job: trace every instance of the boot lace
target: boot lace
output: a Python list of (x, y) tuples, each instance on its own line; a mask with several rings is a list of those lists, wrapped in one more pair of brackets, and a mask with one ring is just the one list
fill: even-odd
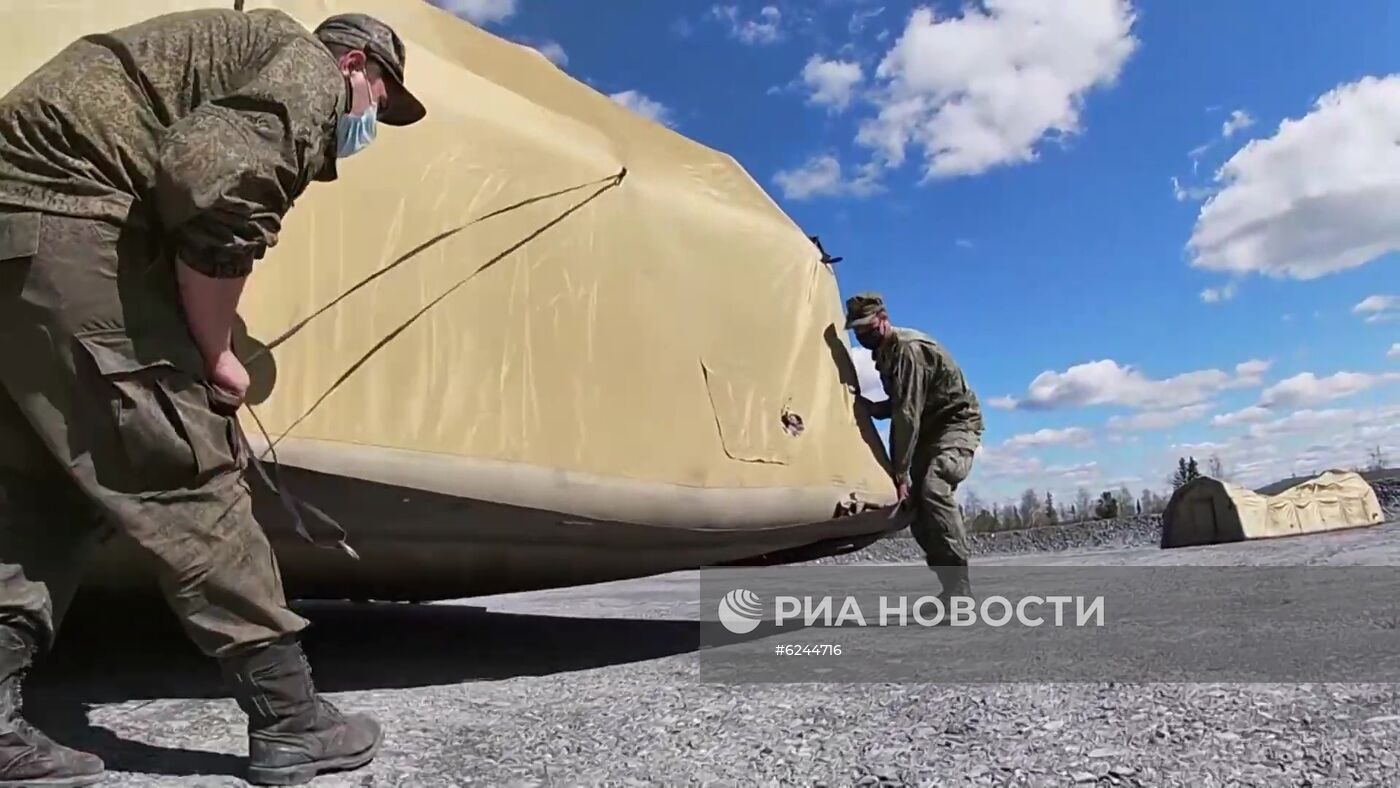
[[(313, 689), (310, 693), (315, 700), (316, 708), (316, 718), (318, 723), (327, 723), (334, 726), (345, 721), (345, 717), (339, 708), (323, 695)], [(313, 672), (309, 660), (303, 650), (299, 656), (308, 685), (314, 688)]]
[(0, 682), (0, 704), (5, 710), (3, 724), (29, 746), (37, 750), (52, 750), (57, 748), (57, 744), (30, 723), (23, 715), (23, 698), (22, 683), (27, 671), (20, 670)]

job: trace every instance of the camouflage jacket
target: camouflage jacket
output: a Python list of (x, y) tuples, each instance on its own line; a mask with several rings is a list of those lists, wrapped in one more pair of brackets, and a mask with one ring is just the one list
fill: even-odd
[(894, 328), (892, 333), (874, 354), (875, 365), (889, 399), (891, 458), (896, 479), (909, 479), (915, 453), (922, 447), (927, 453), (948, 448), (976, 449), (985, 428), (978, 399), (966, 382), (960, 368), (944, 348), (928, 336), (912, 329)]
[(349, 86), (328, 49), (289, 15), (275, 10), (213, 9), (167, 14), (115, 31), (85, 36), (65, 48), (0, 99), (0, 207), (103, 220), (162, 233), (183, 262), (210, 276), (243, 276), (277, 241), (283, 216), (312, 180), (335, 180), (335, 132), (338, 116), (348, 108)]

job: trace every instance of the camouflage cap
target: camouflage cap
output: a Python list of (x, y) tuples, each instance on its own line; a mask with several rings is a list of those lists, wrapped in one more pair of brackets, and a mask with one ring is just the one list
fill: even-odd
[(856, 294), (846, 300), (846, 320), (845, 327), (849, 329), (871, 324), (876, 320), (877, 316), (885, 311), (885, 305), (881, 296), (876, 293), (867, 292)]
[(390, 86), (388, 108), (377, 118), (387, 125), (406, 126), (421, 120), (426, 114), (426, 108), (404, 85), (404, 76), (406, 53), (401, 39), (388, 25), (370, 15), (359, 13), (348, 13), (329, 17), (316, 28), (315, 35), (324, 43), (341, 45), (363, 51), (383, 68)]

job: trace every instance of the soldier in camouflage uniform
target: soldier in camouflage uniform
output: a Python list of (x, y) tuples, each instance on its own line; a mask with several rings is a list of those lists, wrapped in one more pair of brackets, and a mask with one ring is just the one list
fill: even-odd
[(90, 784), (104, 772), (101, 759), (56, 744), (20, 718), (19, 681), (35, 656), (51, 648), (86, 555), (109, 532), (131, 540), (157, 565), (159, 585), (192, 641), (219, 664), (248, 720), (250, 781), (267, 784), (305, 783), (320, 771), (356, 768), (372, 760), (383, 738), (379, 724), (365, 715), (344, 715), (316, 694), (298, 638), (307, 622), (287, 607), (272, 549), (252, 513), (235, 413), (248, 387), (248, 375), (231, 348), (231, 330), (245, 278), (278, 238), (282, 218), (312, 180), (335, 181), (338, 161), (372, 140), (375, 122), (405, 126), (425, 116), (423, 105), (403, 86), (404, 45), (388, 26), (362, 14), (331, 17), (312, 33), (281, 11), (213, 9), (166, 15), (73, 42), (0, 99), (0, 785), (31, 781), (50, 786)]
[(967, 570), (970, 549), (965, 528), (954, 494), (959, 484), (968, 477), (984, 428), (979, 401), (947, 349), (923, 333), (891, 325), (883, 300), (878, 294), (864, 293), (848, 298), (846, 327), (853, 330), (859, 343), (871, 351), (888, 399), (879, 403), (859, 398), (872, 417), (891, 420), (890, 438), (892, 467), (900, 505), (913, 504), (915, 514), (910, 530), (925, 553), (927, 563), (939, 577), (945, 609), (952, 596), (972, 596)]

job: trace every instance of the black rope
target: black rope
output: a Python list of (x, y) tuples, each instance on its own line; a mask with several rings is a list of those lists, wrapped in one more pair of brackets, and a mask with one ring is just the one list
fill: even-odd
[(618, 174), (522, 200), (516, 203), (491, 211), (460, 226), (443, 232), (425, 241), (382, 268), (374, 272), (292, 326), (263, 347), (259, 348), (243, 362), (251, 363), (290, 339), (314, 319), (334, 307), (354, 293), (435, 245), (468, 228), (487, 220), (541, 201), (560, 196), (599, 184), (620, 184), (627, 171), (625, 166)]
[[(428, 311), (479, 274), (495, 265), (605, 192), (621, 183), (626, 173), (625, 167), (619, 174), (608, 179), (608, 183), (564, 212), (497, 255), (435, 298), (407, 320), (384, 337), (351, 366), (298, 418), (287, 428), (282, 437), (286, 436), (308, 417), (342, 384), (367, 362), (376, 353), (409, 327)], [(271, 449), (280, 438), (269, 445)]]
[(821, 243), (819, 236), (813, 235), (808, 238), (815, 244), (822, 255), (821, 262), (828, 265), (840, 262), (845, 258), (841, 257), (833, 257), (828, 254)]
[[(306, 419), (342, 384), (380, 350), (428, 311), (480, 273), (486, 270), (563, 220), (608, 190), (621, 184), (627, 173), (625, 166), (618, 174), (596, 181), (527, 200), (487, 214), (468, 224), (430, 240), (373, 275), (299, 323), (253, 357), (284, 341), (302, 327), (359, 288), (430, 246), (477, 222), (549, 197), (561, 195), (593, 184), (604, 183), (599, 189), (488, 261), (434, 299), (378, 342), (348, 369), (276, 440), (272, 439), (251, 405), (246, 405), (267, 444), (266, 452), (272, 455), (273, 471), (270, 475), (252, 448), (241, 425), (235, 421), (239, 442), (255, 472), (276, 495), (289, 516), (298, 535), (315, 546), (341, 550), (358, 561), (359, 556), (346, 540), (346, 533), (336, 520), (320, 509), (294, 495), (283, 483), (277, 469), (276, 445)], [(308, 530), (298, 507), (305, 510), (334, 533), (330, 542), (316, 540)]]

